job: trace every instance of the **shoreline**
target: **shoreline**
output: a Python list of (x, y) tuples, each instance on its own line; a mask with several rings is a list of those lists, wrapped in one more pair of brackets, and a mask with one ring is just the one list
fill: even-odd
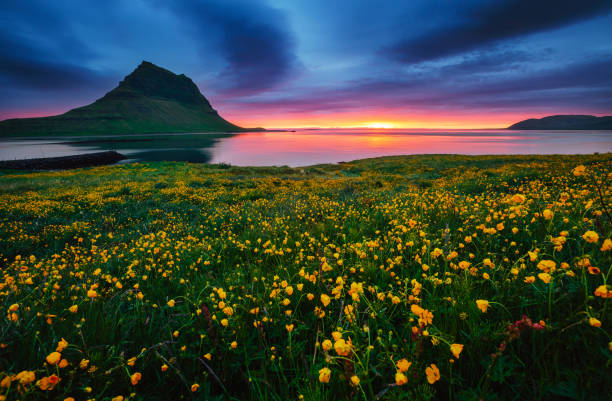
[(98, 152), (67, 156), (42, 158), (11, 160), (0, 161), (0, 170), (62, 170), (96, 166), (113, 164), (119, 161), (127, 158), (127, 157), (115, 151)]

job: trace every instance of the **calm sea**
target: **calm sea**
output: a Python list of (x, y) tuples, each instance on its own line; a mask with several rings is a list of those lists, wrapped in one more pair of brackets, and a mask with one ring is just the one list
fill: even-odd
[(71, 137), (38, 139), (0, 139), (0, 160), (7, 160), (62, 156), (110, 150), (115, 150), (128, 157), (128, 161), (155, 161), (159, 160), (222, 163), (240, 166), (257, 166), (272, 165), (303, 166), (324, 163), (334, 163), (364, 158), (394, 155), (427, 154), (462, 154), (471, 155), (494, 154), (583, 154), (612, 152), (612, 131), (519, 131), (497, 130), (421, 130), (322, 129), (318, 130), (298, 130), (294, 132), (258, 132), (234, 134), (165, 134), (126, 136)]

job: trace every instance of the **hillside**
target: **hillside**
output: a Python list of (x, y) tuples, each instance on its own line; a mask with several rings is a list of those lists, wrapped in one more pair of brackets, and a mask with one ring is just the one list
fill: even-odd
[(590, 115), (555, 115), (546, 117), (539, 119), (527, 119), (514, 124), (507, 128), (517, 130), (612, 130), (612, 116), (597, 117)]
[(0, 120), (0, 136), (12, 136), (117, 134), (176, 132), (225, 132), (242, 131), (243, 129), (223, 119), (200, 92), (191, 79), (182, 74), (178, 75), (144, 60), (135, 70), (121, 81), (118, 86), (93, 103), (86, 106), (73, 109), (61, 115), (48, 117)]

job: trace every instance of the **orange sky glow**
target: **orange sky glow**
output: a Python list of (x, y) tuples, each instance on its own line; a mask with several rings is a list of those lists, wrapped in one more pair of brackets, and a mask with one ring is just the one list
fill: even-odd
[(505, 128), (514, 123), (527, 118), (539, 118), (548, 115), (547, 113), (535, 114), (522, 113), (524, 114), (508, 113), (475, 115), (447, 114), (434, 115), (426, 114), (406, 116), (387, 114), (370, 114), (350, 113), (317, 115), (307, 114), (302, 115), (292, 114), (250, 115), (239, 113), (226, 112), (222, 114), (227, 120), (244, 127), (285, 128), (307, 128), (311, 127), (324, 128), (349, 128), (406, 129), (420, 128), (433, 129), (470, 129), (493, 128)]

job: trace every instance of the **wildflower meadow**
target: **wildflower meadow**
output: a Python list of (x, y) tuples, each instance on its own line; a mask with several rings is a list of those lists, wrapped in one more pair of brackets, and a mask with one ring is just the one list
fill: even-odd
[(576, 156), (403, 156), (299, 168), (255, 167), (158, 162), (50, 172), (0, 171), (0, 400), (423, 400), (612, 400), (612, 154)]

